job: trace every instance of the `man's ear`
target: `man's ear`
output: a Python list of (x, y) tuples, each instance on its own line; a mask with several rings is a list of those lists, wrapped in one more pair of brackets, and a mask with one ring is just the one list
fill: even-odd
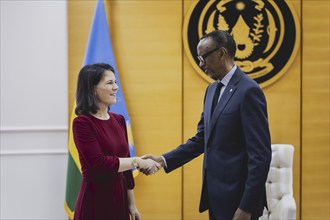
[(227, 54), (227, 50), (223, 47), (222, 46), (219, 50), (220, 52), (220, 56), (219, 54), (220, 58), (225, 58), (223, 57)]

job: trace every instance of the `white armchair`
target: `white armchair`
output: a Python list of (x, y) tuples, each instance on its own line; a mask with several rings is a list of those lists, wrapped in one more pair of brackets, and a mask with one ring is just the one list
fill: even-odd
[(272, 144), (272, 158), (269, 172), (266, 184), (266, 192), (267, 196), (268, 210), (264, 209), (263, 215), (258, 220), (287, 220), (296, 219), (296, 205), (295, 201), (293, 197), (293, 177), (292, 172), (294, 147), (292, 145), (284, 144)]

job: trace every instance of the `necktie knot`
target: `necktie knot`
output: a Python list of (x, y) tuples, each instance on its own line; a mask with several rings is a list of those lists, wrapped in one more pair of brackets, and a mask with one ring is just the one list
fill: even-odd
[(223, 85), (220, 81), (217, 85), (213, 98), (212, 106), (211, 110), (211, 114), (212, 114), (218, 102), (218, 101), (220, 94), (221, 89)]

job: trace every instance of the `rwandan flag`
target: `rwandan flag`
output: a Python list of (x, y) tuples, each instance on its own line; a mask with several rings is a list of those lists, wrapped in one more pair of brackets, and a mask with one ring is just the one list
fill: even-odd
[[(113, 53), (113, 50), (109, 32), (103, 0), (98, 0), (97, 3), (90, 34), (86, 52), (85, 55), (84, 65), (88, 64), (99, 63), (101, 62), (110, 64), (115, 70), (116, 79), (119, 89), (117, 92), (117, 103), (113, 106), (111, 106), (111, 111), (123, 115), (126, 120), (128, 138), (131, 157), (135, 156), (135, 153), (132, 135), (130, 120), (121, 88), (117, 69)], [(65, 209), (70, 219), (73, 219), (73, 215), (76, 201), (82, 180), (81, 167), (77, 150), (73, 140), (72, 125), (73, 120), (76, 116), (74, 112), (75, 106), (73, 106), (69, 129), (69, 147), (68, 162), (67, 175), (66, 192)], [(138, 175), (138, 170), (134, 170), (134, 177)]]

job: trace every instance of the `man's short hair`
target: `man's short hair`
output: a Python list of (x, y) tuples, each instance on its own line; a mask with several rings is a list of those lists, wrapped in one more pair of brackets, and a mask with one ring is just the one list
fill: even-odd
[(236, 49), (236, 43), (233, 37), (228, 32), (220, 30), (216, 30), (214, 31), (213, 31), (204, 35), (201, 39), (210, 38), (212, 38), (214, 42), (215, 42), (218, 48), (224, 47), (227, 51), (232, 59), (236, 58), (235, 57)]

